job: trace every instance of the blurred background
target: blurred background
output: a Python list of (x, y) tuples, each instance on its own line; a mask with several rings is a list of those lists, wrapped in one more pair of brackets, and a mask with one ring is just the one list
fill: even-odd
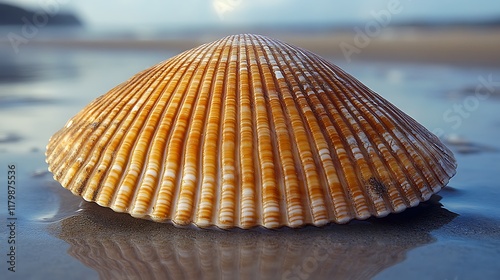
[[(44, 152), (48, 139), (85, 105), (138, 72), (193, 47), (231, 34), (254, 33), (270, 36), (313, 51), (339, 66), (421, 123), (441, 138), (455, 153), (459, 165), (457, 174), (440, 194), (442, 199), (424, 223), (409, 219), (410, 227), (402, 227), (388, 220), (379, 227), (379, 236), (372, 234), (378, 228), (368, 224), (357, 237), (352, 237), (353, 227), (324, 229), (324, 235), (306, 244), (284, 236), (269, 238), (277, 252), (287, 252), (289, 247), (298, 252), (289, 265), (302, 265), (309, 261), (310, 243), (331, 251), (354, 252), (349, 259), (344, 252), (338, 257), (351, 266), (319, 266), (310, 279), (328, 279), (337, 272), (347, 277), (363, 273), (359, 278), (400, 279), (402, 274), (408, 279), (500, 279), (500, 211), (498, 207), (500, 159), (500, 6), (499, 0), (362, 0), (358, 1), (242, 0), (194, 0), (174, 1), (152, 0), (0, 0), (0, 179), (3, 184), (6, 164), (15, 164), (18, 170), (19, 232), (21, 268), (15, 279), (58, 279), (71, 273), (73, 279), (94, 279), (106, 273), (107, 256), (78, 253), (90, 244), (113, 250), (92, 240), (94, 225), (88, 230), (83, 209), (89, 206), (59, 186), (48, 172)], [(208, 240), (215, 251), (225, 252), (222, 243), (241, 244), (228, 234)], [(112, 239), (124, 230), (120, 227), (109, 227), (107, 220), (115, 220), (110, 210), (103, 216), (104, 234)], [(269, 247), (258, 235), (249, 245), (259, 244), (251, 254), (255, 267), (259, 267), (259, 253)], [(196, 270), (189, 262), (183, 263), (181, 250), (171, 271)], [(170, 227), (161, 227), (159, 231), (181, 237), (187, 232)], [(134, 230), (130, 235), (138, 235), (137, 240), (150, 241), (150, 231)], [(238, 273), (238, 258), (230, 257), (230, 263), (231, 273)], [(377, 261), (366, 261), (365, 270), (357, 263), (364, 255), (374, 257)], [(126, 235), (127, 250), (142, 251)], [(0, 209), (7, 209), (3, 188), (0, 194)], [(133, 265), (124, 252), (123, 267)], [(8, 263), (0, 261), (0, 279)], [(417, 207), (415, 216), (420, 217), (425, 206)], [(275, 271), (270, 271), (269, 279), (279, 278)], [(66, 237), (64, 228), (76, 226)], [(79, 236), (81, 226), (90, 233)], [(112, 262), (121, 262), (113, 252)], [(5, 219), (6, 212), (1, 210), (0, 219)], [(367, 246), (357, 243), (365, 238)], [(307, 231), (298, 231), (310, 238)], [(330, 238), (326, 246), (321, 242)]]
[[(464, 1), (446, 0), (442, 1), (424, 0), (420, 1), (402, 0), (387, 0), (344, 2), (321, 0), (305, 2), (297, 0), (191, 0), (179, 2), (152, 0), (145, 2), (134, 0), (117, 1), (79, 0), (2, 0), (0, 4), (0, 41), (4, 45), (10, 45), (15, 54), (30, 45), (42, 44), (99, 46), (157, 48), (175, 47), (182, 48), (233, 33), (258, 33), (291, 39), (296, 43), (302, 39), (303, 45), (321, 53), (342, 54), (338, 59), (358, 59), (367, 58), (396, 59), (431, 60), (448, 61), (453, 57), (459, 62), (470, 62), (479, 60), (483, 63), (491, 63), (490, 60), (498, 61), (498, 56), (487, 58), (480, 48), (486, 48), (485, 44), (498, 43), (498, 28), (500, 24), (500, 2), (492, 0)], [(475, 58), (463, 57), (461, 51), (476, 48)], [(459, 31), (472, 31), (467, 38)], [(387, 40), (404, 45), (384, 44)], [(404, 55), (398, 48), (407, 47)], [(430, 48), (421, 49), (425, 42)], [(421, 41), (425, 34), (426, 42)], [(348, 58), (346, 53), (354, 54)]]

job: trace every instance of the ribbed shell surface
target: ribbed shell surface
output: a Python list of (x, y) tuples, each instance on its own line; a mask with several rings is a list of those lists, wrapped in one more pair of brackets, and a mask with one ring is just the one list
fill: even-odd
[(46, 152), (49, 169), (63, 186), (86, 200), (141, 218), (184, 225), (193, 223), (200, 227), (216, 226), (222, 228), (263, 226), (271, 229), (283, 226), (298, 227), (309, 224), (345, 223), (352, 219), (363, 219), (373, 216), (381, 217), (416, 205), (441, 189), (455, 173), (456, 163), (452, 153), (428, 130), (357, 80), (326, 60), (306, 50), (260, 35), (234, 35), (191, 49), (140, 73), (96, 99), (75, 116), (50, 139)]

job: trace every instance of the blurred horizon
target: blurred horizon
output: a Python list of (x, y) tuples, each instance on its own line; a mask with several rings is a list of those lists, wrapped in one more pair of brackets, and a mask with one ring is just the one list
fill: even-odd
[(480, 0), (473, 3), (466, 1), (438, 1), (428, 0), (414, 1), (408, 0), (360, 1), (339, 3), (327, 0), (319, 0), (305, 4), (297, 0), (256, 0), (252, 1), (242, 0), (192, 0), (170, 3), (159, 0), (151, 0), (146, 3), (134, 0), (113, 1), (81, 0), (1, 0), (0, 4), (12, 5), (26, 9), (36, 14), (52, 16), (63, 13), (73, 14), (79, 19), (86, 30), (104, 31), (172, 31), (181, 30), (232, 29), (257, 27), (262, 28), (295, 28), (300, 27), (309, 28), (338, 28), (347, 27), (373, 20), (386, 21), (388, 25), (408, 25), (427, 26), (447, 24), (489, 24), (500, 25), (500, 1)]

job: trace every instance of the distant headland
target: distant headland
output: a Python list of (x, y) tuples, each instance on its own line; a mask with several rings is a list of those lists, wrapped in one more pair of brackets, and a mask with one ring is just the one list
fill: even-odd
[(36, 20), (44, 23), (44, 25), (51, 26), (81, 26), (82, 24), (81, 20), (75, 15), (67, 12), (55, 11), (47, 12), (43, 10), (39, 12), (26, 9), (16, 6), (9, 4), (4, 4), (0, 3), (0, 26), (5, 25), (22, 25), (26, 24), (26, 21), (31, 21), (36, 18)]

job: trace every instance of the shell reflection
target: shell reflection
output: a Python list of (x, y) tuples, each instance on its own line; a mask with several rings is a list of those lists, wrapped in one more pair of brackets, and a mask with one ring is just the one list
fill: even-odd
[(457, 215), (440, 207), (439, 203), (431, 200), (423, 205), (397, 216), (391, 216), (389, 222), (376, 219), (354, 223), (347, 227), (335, 225), (320, 229), (312, 227), (296, 230), (262, 231), (253, 230), (247, 231), (238, 230), (224, 231), (189, 230), (181, 229), (168, 225), (139, 220), (91, 204), (85, 203), (86, 208), (76, 216), (68, 218), (60, 222), (59, 237), (70, 244), (69, 254), (99, 273), (101, 279), (308, 279), (330, 279), (333, 274), (339, 279), (370, 279), (383, 270), (404, 260), (408, 251), (414, 248), (433, 242), (430, 232), (450, 222)]

